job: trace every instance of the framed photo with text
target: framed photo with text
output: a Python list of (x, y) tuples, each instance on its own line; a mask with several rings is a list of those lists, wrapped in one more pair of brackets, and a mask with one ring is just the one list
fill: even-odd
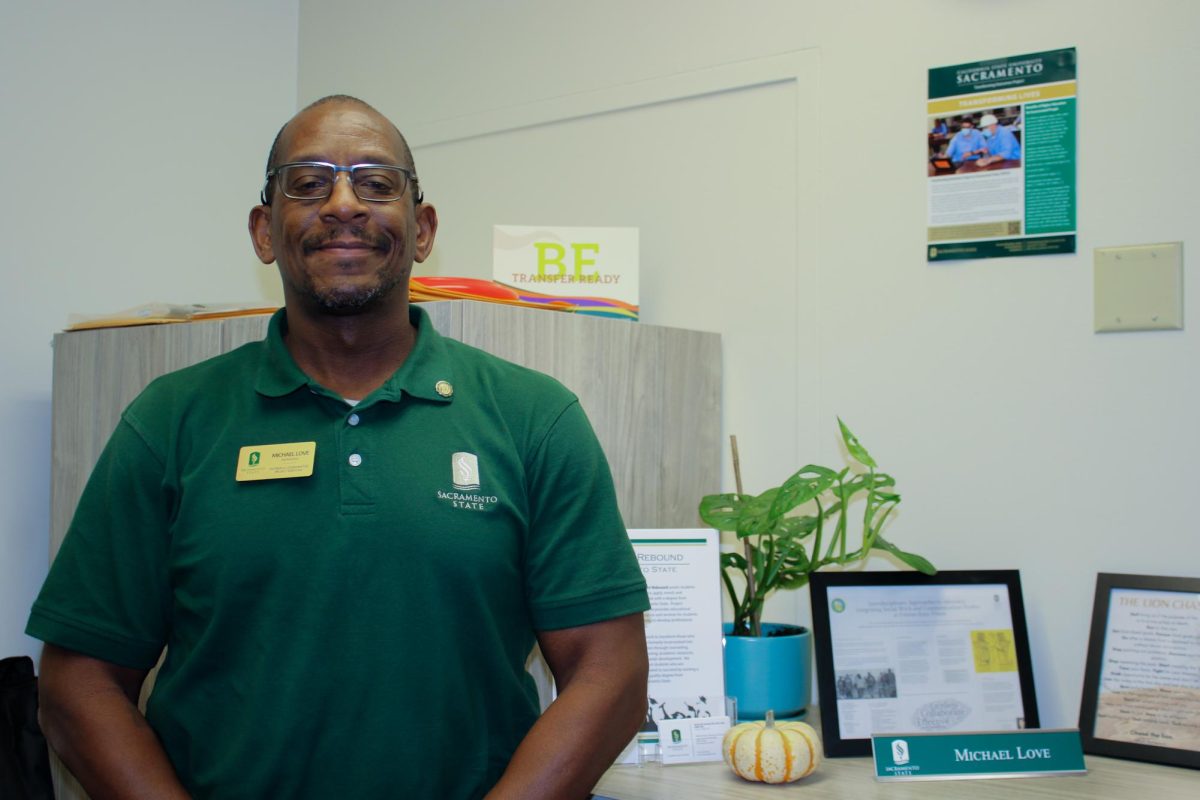
[(872, 734), (1014, 730), (1040, 727), (1019, 574), (1015, 569), (986, 571), (942, 571), (930, 577), (916, 572), (816, 572), (810, 579), (822, 736), (827, 757), (870, 755)]
[(1086, 753), (1200, 769), (1200, 578), (1180, 578), (1100, 573), (1097, 579), (1079, 722), (1083, 748)]

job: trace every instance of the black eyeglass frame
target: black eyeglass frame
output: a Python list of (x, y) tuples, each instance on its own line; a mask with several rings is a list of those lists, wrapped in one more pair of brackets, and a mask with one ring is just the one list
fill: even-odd
[[(331, 195), (338, 173), (345, 172), (348, 176), (352, 190), (359, 199), (365, 202), (394, 202), (403, 198), (405, 190), (411, 185), (414, 193), (414, 203), (418, 204), (423, 202), (423, 195), (420, 190), (418, 177), (413, 170), (396, 165), (369, 163), (364, 163), (342, 166), (330, 162), (309, 161), (283, 163), (267, 171), (260, 195), (261, 204), (269, 206), (268, 192), (271, 182), (285, 168), (298, 166), (325, 167), (333, 170), (334, 181), (329, 185), (329, 194), (315, 197), (296, 197), (288, 193), (281, 185), (278, 189), (289, 199), (300, 201), (323, 200)], [(363, 197), (359, 194), (354, 178), (356, 172), (362, 169), (381, 169), (398, 171), (405, 176), (406, 183), (404, 188), (396, 198), (385, 199)]]

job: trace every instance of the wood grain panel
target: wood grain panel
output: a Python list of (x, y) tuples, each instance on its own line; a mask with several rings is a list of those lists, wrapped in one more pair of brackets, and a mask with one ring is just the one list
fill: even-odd
[[(695, 511), (699, 497), (720, 487), (720, 340), (718, 335), (595, 318), (462, 301), (425, 303), (435, 328), (447, 335), (555, 377), (579, 396), (611, 465), (624, 518), (629, 527), (688, 527), (698, 523)], [(51, 553), (56, 553), (88, 476), (125, 406), (155, 377), (261, 338), (268, 322), (265, 316), (193, 323), (65, 333), (55, 336)]]
[(56, 553), (90, 473), (124, 409), (155, 377), (200, 361), (224, 351), (223, 334), (227, 321), (211, 321), (180, 325), (160, 325), (57, 334), (54, 339), (52, 418), (51, 557)]
[(720, 336), (713, 334), (493, 305), (481, 306), (465, 316), (461, 340), (553, 376), (578, 395), (610, 463), (624, 520), (629, 527), (686, 527), (698, 525), (696, 509), (700, 496), (720, 488)]

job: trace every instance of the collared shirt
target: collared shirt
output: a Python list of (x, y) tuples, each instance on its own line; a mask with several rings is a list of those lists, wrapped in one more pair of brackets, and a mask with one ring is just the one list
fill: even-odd
[(973, 151), (982, 150), (986, 148), (985, 140), (978, 130), (971, 128), (963, 128), (953, 137), (947, 150), (947, 155), (953, 163), (959, 163), (965, 160), (974, 160), (981, 157), (982, 153), (973, 153)]
[(999, 156), (1007, 160), (1019, 160), (1021, 156), (1021, 146), (1014, 134), (1004, 126), (998, 124), (994, 133), (987, 140), (988, 156)]
[[(523, 668), (536, 631), (578, 626), (648, 609), (645, 584), (617, 510), (609, 469), (575, 397), (554, 380), (439, 335), (419, 307), (412, 309), (418, 337), (412, 353), (392, 377), (353, 408), (299, 370), (285, 347), (285, 312), (274, 316), (266, 339), (156, 380), (128, 407), (95, 470), (26, 629), (33, 636), (116, 664), (148, 669), (168, 646), (146, 714), (184, 785), (196, 795), (211, 798), (480, 797), (493, 785), (539, 712), (534, 684)], [(313, 452), (311, 476), (238, 480), (253, 455), (287, 445), (287, 453)]]

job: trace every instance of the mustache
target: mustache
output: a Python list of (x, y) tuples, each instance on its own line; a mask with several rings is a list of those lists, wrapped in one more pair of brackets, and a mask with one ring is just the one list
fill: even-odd
[(301, 242), (302, 249), (307, 255), (333, 241), (350, 239), (376, 250), (386, 249), (391, 242), (386, 236), (379, 234), (371, 235), (363, 226), (341, 226), (322, 231), (305, 238)]

